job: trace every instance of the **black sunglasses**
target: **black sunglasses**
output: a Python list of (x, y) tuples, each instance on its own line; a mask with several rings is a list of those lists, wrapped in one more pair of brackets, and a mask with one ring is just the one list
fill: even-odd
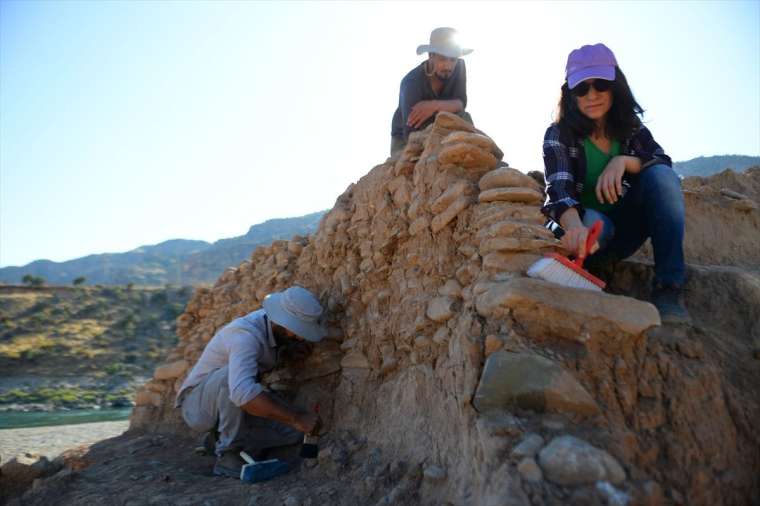
[(577, 97), (582, 97), (586, 95), (589, 91), (592, 86), (598, 92), (604, 92), (610, 90), (613, 84), (613, 81), (611, 81), (600, 79), (596, 79), (590, 82), (586, 81), (581, 82), (577, 85), (571, 91), (572, 94)]

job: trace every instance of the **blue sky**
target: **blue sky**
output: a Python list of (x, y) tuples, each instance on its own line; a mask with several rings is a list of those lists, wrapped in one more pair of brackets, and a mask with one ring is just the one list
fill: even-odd
[(473, 53), (467, 56), (469, 109), (477, 126), (496, 139), (510, 165), (524, 171), (542, 169), (541, 139), (552, 117), (568, 51), (587, 43), (604, 42), (615, 52), (656, 139), (676, 161), (711, 154), (760, 154), (760, 2), (433, 2), (422, 3), (130, 1), (44, 2), (1, 0), (0, 5), (0, 266), (19, 265), (42, 258), (60, 261), (94, 253), (123, 251), (173, 238), (213, 240), (245, 233), (250, 225), (275, 217), (295, 216), (332, 207), (338, 195), (387, 157), (390, 125), (401, 77), (422, 59), (414, 53), (435, 26), (456, 26)]

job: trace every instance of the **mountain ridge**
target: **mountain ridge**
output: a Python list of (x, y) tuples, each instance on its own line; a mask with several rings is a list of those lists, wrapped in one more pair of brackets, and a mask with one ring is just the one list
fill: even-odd
[(269, 243), (278, 239), (289, 239), (295, 235), (307, 235), (315, 230), (325, 210), (301, 216), (271, 219), (251, 226), (244, 235), (220, 239), (211, 243), (199, 240), (171, 239), (152, 245), (142, 245), (125, 252), (93, 254), (61, 262), (39, 259), (22, 266), (11, 266), (0, 268), (0, 283), (19, 283), (24, 275), (41, 276), (50, 284), (69, 284), (77, 277), (84, 276), (87, 284), (115, 284), (162, 285), (168, 284), (193, 285), (213, 283), (227, 267), (236, 265), (250, 254), (256, 246)]

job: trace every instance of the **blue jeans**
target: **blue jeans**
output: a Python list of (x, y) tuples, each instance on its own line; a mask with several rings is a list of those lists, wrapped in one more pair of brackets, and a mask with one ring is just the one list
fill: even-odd
[(649, 167), (638, 175), (628, 176), (631, 187), (622, 199), (606, 214), (590, 209), (586, 209), (583, 219), (584, 226), (589, 226), (597, 220), (602, 219), (604, 223), (604, 230), (599, 242), (601, 248), (595, 255), (624, 259), (634, 254), (647, 239), (651, 238), (655, 263), (655, 281), (668, 286), (683, 286), (685, 279), (685, 267), (683, 251), (684, 225), (684, 202), (679, 178), (671, 168), (665, 165), (660, 164)]

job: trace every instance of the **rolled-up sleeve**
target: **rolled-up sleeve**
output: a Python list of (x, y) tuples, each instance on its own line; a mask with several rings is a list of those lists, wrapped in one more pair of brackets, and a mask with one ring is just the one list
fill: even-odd
[(655, 141), (650, 131), (643, 124), (632, 138), (629, 145), (629, 154), (640, 159), (642, 168), (645, 169), (653, 165), (664, 164), (672, 168), (672, 159), (665, 153), (663, 148)]
[(541, 212), (558, 223), (563, 213), (570, 207), (576, 207), (580, 205), (575, 186), (575, 178), (571, 170), (567, 146), (561, 142), (559, 126), (552, 125), (546, 131), (543, 143), (543, 157), (545, 169), (544, 174), (546, 185), (546, 200)]
[(228, 376), (230, 397), (231, 402), (237, 406), (241, 406), (252, 400), (262, 392), (263, 388), (256, 380), (259, 371), (258, 360), (261, 355), (261, 342), (253, 337), (249, 332), (241, 329), (233, 329), (228, 339), (229, 347), (229, 372)]

